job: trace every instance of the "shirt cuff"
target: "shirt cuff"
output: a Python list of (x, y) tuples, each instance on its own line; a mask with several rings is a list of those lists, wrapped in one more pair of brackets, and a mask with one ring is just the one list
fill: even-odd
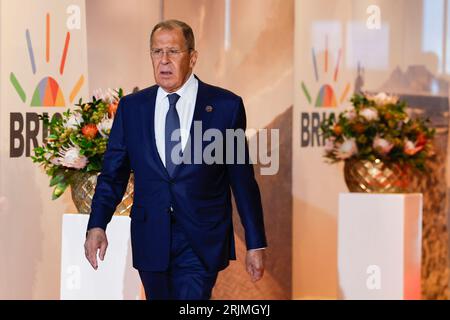
[(250, 249), (247, 251), (251, 251), (264, 250), (266, 249), (266, 247), (263, 247), (259, 248)]

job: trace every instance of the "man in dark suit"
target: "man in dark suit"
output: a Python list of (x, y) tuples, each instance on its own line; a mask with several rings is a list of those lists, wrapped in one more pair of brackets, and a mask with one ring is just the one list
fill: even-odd
[[(246, 266), (253, 282), (262, 278), (264, 270), (264, 248), (267, 247), (260, 194), (250, 159), (245, 135), (226, 133), (243, 133), (246, 128), (246, 117), (242, 99), (229, 91), (203, 83), (193, 73), (198, 54), (195, 48), (194, 36), (191, 28), (181, 21), (169, 20), (160, 23), (153, 28), (150, 41), (152, 60), (156, 85), (124, 97), (120, 101), (114, 121), (92, 203), (85, 248), (86, 256), (93, 268), (97, 269), (97, 252), (103, 261), (107, 246), (106, 227), (123, 196), (132, 169), (135, 178), (133, 206), (131, 210), (131, 232), (133, 265), (139, 272), (148, 299), (209, 299), (219, 271), (227, 267), (230, 260), (235, 260), (235, 248), (232, 218), (231, 191), (232, 189), (241, 221), (244, 227), (247, 250)], [(195, 137), (199, 132), (202, 137), (207, 131), (216, 133), (215, 140), (209, 143)], [(210, 143), (220, 143), (217, 133), (221, 134), (226, 144), (211, 148)], [(204, 159), (210, 149), (214, 162)]]

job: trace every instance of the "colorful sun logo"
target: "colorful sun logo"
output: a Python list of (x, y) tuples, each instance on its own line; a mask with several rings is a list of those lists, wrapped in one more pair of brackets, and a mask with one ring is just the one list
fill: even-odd
[[(350, 90), (350, 83), (348, 82), (345, 87), (344, 90), (338, 99), (337, 95), (331, 84), (326, 83), (321, 86), (317, 94), (314, 105), (316, 107), (336, 107), (344, 102), (347, 97)], [(326, 41), (324, 56), (324, 62), (323, 71), (326, 78), (330, 71), (329, 64), (328, 36), (326, 37), (325, 43)], [(334, 84), (338, 81), (339, 72), (339, 68), (342, 55), (342, 49), (339, 49), (336, 65), (332, 77)], [(316, 50), (312, 47), (312, 57), (316, 82), (320, 83), (318, 66), (316, 54)], [(302, 80), (301, 86), (304, 94), (310, 105), (313, 103), (310, 93), (305, 83)]]
[[(39, 106), (56, 107), (62, 107), (66, 105), (66, 101), (62, 89), (56, 80), (52, 76), (47, 76), (38, 82), (31, 99), (30, 106), (35, 107)], [(30, 31), (26, 29), (25, 35), (28, 51), (31, 67), (33, 74), (36, 74), (37, 71), (33, 46), (31, 39)], [(63, 76), (70, 42), (70, 32), (67, 32), (63, 51), (61, 55), (59, 70), (60, 75)], [(23, 88), (13, 72), (10, 73), (10, 81), (23, 103), (26, 103), (27, 97)], [(50, 14), (47, 12), (46, 19), (46, 39), (45, 52), (46, 62), (50, 64)], [(84, 83), (84, 75), (81, 75), (71, 91), (69, 98), (70, 103), (72, 103), (79, 92)]]

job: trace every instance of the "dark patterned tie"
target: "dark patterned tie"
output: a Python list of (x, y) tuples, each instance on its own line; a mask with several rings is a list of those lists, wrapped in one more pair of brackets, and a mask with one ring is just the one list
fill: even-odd
[(171, 137), (173, 132), (180, 129), (180, 122), (178, 114), (176, 108), (176, 104), (180, 96), (175, 93), (168, 95), (169, 105), (169, 109), (166, 116), (165, 127), (165, 159), (166, 169), (171, 177), (176, 166), (171, 156), (173, 148), (179, 143), (179, 140), (171, 141)]

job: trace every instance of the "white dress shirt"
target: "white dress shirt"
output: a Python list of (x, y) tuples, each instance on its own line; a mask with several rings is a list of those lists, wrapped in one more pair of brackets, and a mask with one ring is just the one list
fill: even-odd
[[(176, 104), (176, 108), (180, 121), (180, 126), (182, 149), (184, 150), (188, 140), (197, 98), (198, 86), (198, 81), (192, 73), (183, 86), (174, 93), (178, 94), (180, 97)], [(166, 116), (169, 109), (169, 101), (167, 97), (170, 93), (159, 87), (157, 93), (155, 108), (154, 127), (157, 150), (164, 165), (165, 165), (165, 126)]]

